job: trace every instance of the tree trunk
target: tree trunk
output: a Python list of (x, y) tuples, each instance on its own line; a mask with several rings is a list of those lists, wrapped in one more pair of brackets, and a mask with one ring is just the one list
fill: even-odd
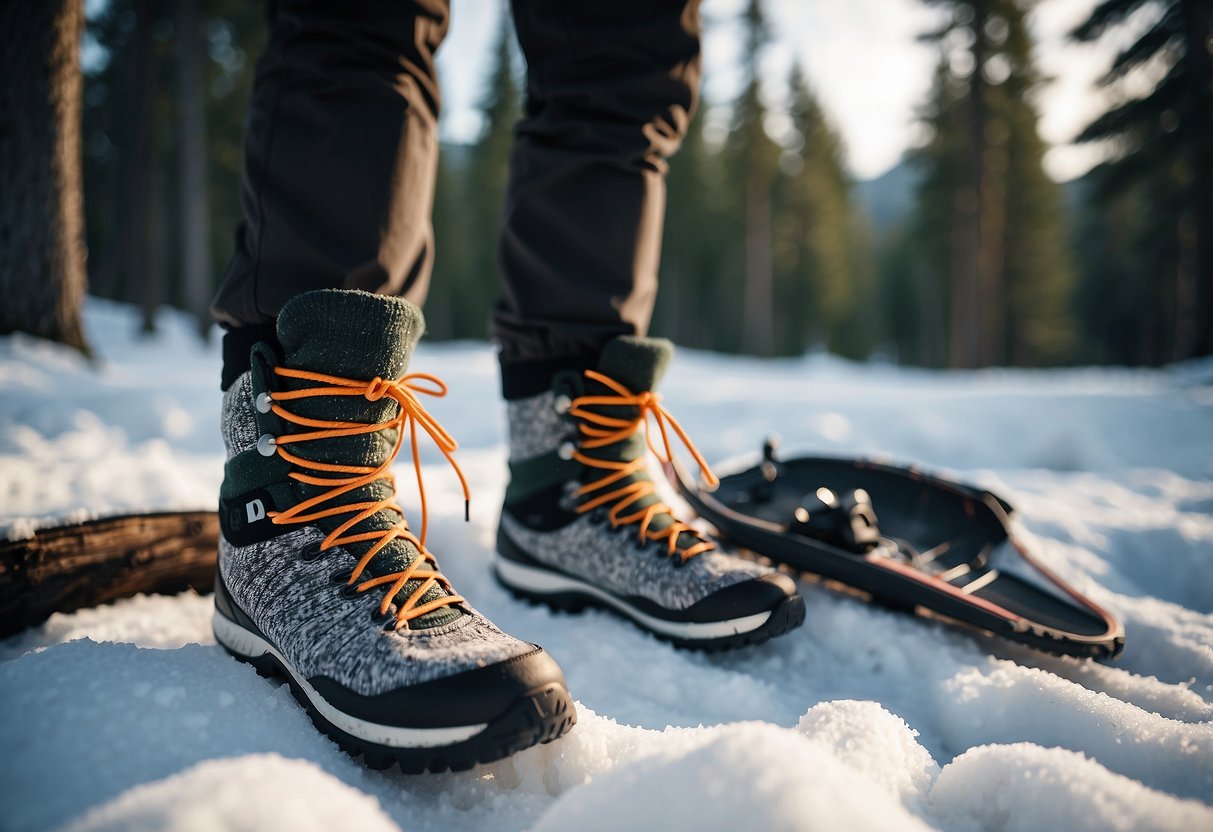
[(966, 104), (968, 148), (966, 169), (956, 196), (957, 224), (954, 234), (949, 366), (956, 368), (973, 368), (981, 365), (984, 351), (981, 327), (984, 320), (983, 290), (987, 281), (983, 267), (987, 258), (984, 253), (987, 236), (985, 211), (988, 201), (985, 87), (981, 69), (986, 58), (982, 30), (985, 20), (981, 8), (974, 8), (975, 16), (972, 26), (976, 36), (972, 54), (974, 62)]
[(0, 5), (0, 265), (0, 334), (19, 331), (59, 341), (88, 353), (79, 315), (86, 285), (80, 130), (82, 82), (79, 64), (79, 49), (84, 23), (82, 0), (41, 0), (37, 2), (10, 2)]
[(178, 49), (178, 155), (180, 183), (183, 294), (186, 308), (197, 317), (200, 336), (206, 338), (211, 329), (210, 303), (212, 292), (211, 232), (208, 193), (204, 67), (204, 56), (198, 0), (178, 0), (175, 32)]

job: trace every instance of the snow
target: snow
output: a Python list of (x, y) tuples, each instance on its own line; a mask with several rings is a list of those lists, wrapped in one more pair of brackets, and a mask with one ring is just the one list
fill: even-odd
[[(505, 476), (505, 429), (491, 348), (478, 344), (422, 345), (413, 365), (449, 381), (452, 395), (427, 406), (462, 443), (458, 457), (473, 486), (472, 523), (464, 524), (458, 484), (435, 452), (425, 451), (432, 545), (457, 587), (506, 630), (544, 645), (562, 664), (579, 707), (579, 725), (558, 742), (461, 774), (410, 776), (366, 770), (313, 728), (285, 688), (224, 655), (211, 635), (209, 597), (138, 597), (63, 616), (0, 643), (0, 827), (6, 830), (251, 829), (820, 829), (1213, 829), (1213, 360), (1156, 370), (1094, 369), (944, 373), (852, 364), (828, 356), (772, 361), (681, 353), (663, 390), (668, 405), (711, 461), (745, 462), (769, 432), (781, 432), (785, 451), (878, 455), (918, 464), (993, 488), (1018, 508), (1024, 535), (1052, 568), (1124, 619), (1128, 642), (1121, 659), (1103, 664), (1058, 658), (862, 604), (812, 583), (802, 583), (810, 615), (801, 630), (756, 649), (713, 656), (678, 651), (603, 612), (567, 615), (518, 603), (495, 584), (487, 568)], [(15, 335), (0, 341), (0, 533), (17, 539), (44, 525), (125, 511), (212, 508), (221, 476), (217, 342), (202, 346), (185, 318), (165, 313), (161, 335), (142, 339), (132, 310), (90, 299), (86, 325), (101, 357), (92, 364), (60, 348)], [(400, 477), (406, 509), (417, 514), (410, 475)]]

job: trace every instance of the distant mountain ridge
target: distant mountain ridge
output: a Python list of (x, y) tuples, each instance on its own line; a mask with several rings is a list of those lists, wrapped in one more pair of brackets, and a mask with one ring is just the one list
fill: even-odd
[(916, 189), (921, 178), (921, 172), (910, 163), (903, 160), (883, 174), (873, 179), (856, 182), (853, 194), (860, 207), (867, 216), (873, 231), (880, 233), (887, 230), (913, 209)]

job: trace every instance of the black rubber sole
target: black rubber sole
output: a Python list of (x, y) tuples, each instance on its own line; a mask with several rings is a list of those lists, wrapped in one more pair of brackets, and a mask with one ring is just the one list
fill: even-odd
[(535, 593), (524, 590), (505, 582), (494, 572), (499, 584), (517, 598), (534, 606), (543, 606), (568, 613), (579, 613), (588, 608), (603, 609), (678, 648), (708, 652), (719, 652), (761, 644), (800, 626), (805, 621), (806, 611), (804, 601), (799, 594), (788, 596), (775, 607), (766, 622), (756, 629), (740, 634), (709, 639), (683, 639), (651, 629), (607, 603), (595, 597), (576, 592), (546, 593)]
[(229, 651), (230, 655), (253, 666), (259, 674), (283, 679), (288, 683), (295, 698), (306, 711), (317, 728), (336, 742), (341, 749), (353, 757), (361, 756), (368, 768), (382, 771), (397, 763), (404, 774), (438, 773), (449, 770), (455, 772), (469, 770), (478, 764), (494, 762), (536, 745), (549, 743), (568, 733), (576, 723), (576, 708), (568, 692), (562, 685), (552, 684), (530, 691), (520, 697), (482, 731), (466, 740), (448, 745), (423, 748), (405, 748), (380, 745), (351, 735), (333, 725), (319, 713), (288, 671), (275, 656), (269, 653), (254, 659)]

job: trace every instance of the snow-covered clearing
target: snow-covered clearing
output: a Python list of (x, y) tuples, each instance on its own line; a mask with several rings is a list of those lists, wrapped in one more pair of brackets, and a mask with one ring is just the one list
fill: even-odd
[[(507, 630), (543, 645), (562, 663), (579, 706), (579, 725), (563, 740), (463, 774), (413, 776), (367, 771), (314, 729), (286, 689), (223, 654), (211, 637), (209, 597), (143, 597), (63, 616), (0, 644), (0, 829), (38, 829), (664, 829), (1213, 829), (1213, 361), (1156, 371), (1080, 370), (954, 374), (854, 365), (826, 357), (766, 362), (685, 352), (665, 385), (666, 402), (711, 461), (755, 454), (766, 432), (782, 433), (785, 451), (884, 454), (976, 481), (1013, 502), (1029, 539), (1062, 576), (1125, 619), (1127, 646), (1120, 660), (1105, 664), (1055, 658), (869, 606), (806, 582), (809, 617), (803, 629), (759, 648), (714, 657), (678, 651), (601, 612), (570, 617), (517, 603), (493, 582), (487, 567), (505, 471), (504, 421), (492, 351), (485, 345), (422, 345), (413, 366), (446, 378), (453, 394), (427, 406), (461, 442), (459, 458), (474, 487), (472, 522), (464, 525), (456, 481), (434, 454), (427, 467), (432, 545), (458, 589)], [(129, 309), (90, 300), (88, 326), (103, 363), (94, 368), (62, 349), (19, 337), (0, 339), (0, 529), (19, 538), (40, 524), (125, 511), (213, 506), (221, 473), (217, 345), (201, 348), (184, 321), (166, 313), (162, 335), (140, 341)]]

